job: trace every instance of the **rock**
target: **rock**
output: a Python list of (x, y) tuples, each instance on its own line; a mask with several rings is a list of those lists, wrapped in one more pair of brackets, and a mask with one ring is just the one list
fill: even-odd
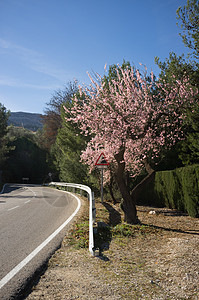
[(156, 213), (156, 211), (152, 210), (154, 211), (150, 211), (149, 214), (151, 215), (155, 215)]

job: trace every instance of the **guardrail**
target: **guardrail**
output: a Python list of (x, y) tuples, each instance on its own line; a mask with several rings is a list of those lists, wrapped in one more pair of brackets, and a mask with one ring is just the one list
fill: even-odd
[(94, 194), (91, 189), (91, 188), (85, 185), (70, 183), (54, 182), (49, 183), (49, 185), (55, 186), (66, 187), (66, 188), (70, 187), (74, 189), (73, 191), (75, 194), (75, 189), (79, 189), (87, 192), (88, 193), (89, 205), (89, 249), (90, 253), (94, 256), (95, 254), (94, 243), (94, 239), (93, 224), (95, 221), (95, 211), (96, 213), (95, 206)]

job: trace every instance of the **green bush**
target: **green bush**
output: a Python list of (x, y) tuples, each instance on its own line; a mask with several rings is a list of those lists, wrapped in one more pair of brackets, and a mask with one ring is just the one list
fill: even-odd
[(184, 168), (177, 170), (179, 173), (181, 170), (181, 176), (182, 188), (182, 192), (184, 200), (184, 207), (188, 214), (193, 217), (199, 217), (199, 165), (195, 165), (193, 166), (188, 166)]
[(184, 212), (187, 212), (190, 216), (195, 217), (199, 217), (199, 165), (192, 165), (186, 167), (180, 168), (170, 171), (162, 171), (156, 172), (154, 180), (145, 186), (140, 194), (136, 204), (155, 205), (160, 207), (164, 206)]
[(182, 188), (181, 186), (181, 182), (180, 178), (179, 178), (174, 169), (174, 171), (164, 171), (158, 172), (155, 176), (154, 191), (156, 194), (156, 198), (158, 199), (157, 203), (160, 203), (159, 202), (164, 204), (164, 206), (174, 209), (178, 209), (179, 210), (184, 211), (183, 198), (183, 196), (181, 192)]

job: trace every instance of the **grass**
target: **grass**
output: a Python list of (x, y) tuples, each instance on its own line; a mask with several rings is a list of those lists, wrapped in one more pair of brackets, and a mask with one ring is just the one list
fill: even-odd
[(147, 235), (148, 234), (154, 233), (155, 228), (151, 227), (152, 226), (142, 225), (134, 225), (123, 223), (117, 225), (113, 227), (112, 226), (112, 231), (113, 237), (134, 237), (138, 235), (143, 236)]
[(70, 245), (74, 246), (77, 249), (84, 248), (88, 248), (89, 244), (89, 222), (88, 217), (86, 212), (84, 212), (84, 214), (73, 224), (71, 229), (70, 229), (69, 233), (66, 237), (66, 242)]
[[(100, 200), (97, 200), (96, 203), (97, 210), (96, 219), (96, 224), (94, 227), (94, 237), (95, 249), (99, 249), (101, 251), (108, 249), (110, 243), (112, 239), (116, 239), (120, 246), (126, 244), (125, 238), (145, 237), (146, 235), (151, 234), (157, 232), (157, 228), (156, 230), (155, 227), (144, 225), (132, 225), (122, 222), (114, 226), (109, 223), (109, 213), (107, 209), (100, 203)], [(73, 246), (77, 249), (84, 248), (88, 248), (89, 244), (89, 222), (88, 211), (85, 210), (83, 214), (73, 226), (69, 232), (69, 234), (66, 238), (69, 244)]]

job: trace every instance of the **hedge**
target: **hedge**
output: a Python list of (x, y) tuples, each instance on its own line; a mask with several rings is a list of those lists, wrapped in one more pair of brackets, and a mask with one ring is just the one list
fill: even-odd
[(188, 213), (192, 217), (199, 217), (199, 164), (176, 169), (171, 171), (162, 171), (156, 172), (155, 176), (153, 181), (145, 185), (142, 191), (141, 191), (137, 200), (137, 205), (155, 205), (159, 207), (163, 207), (165, 206), (169, 208), (176, 209), (180, 211)]

